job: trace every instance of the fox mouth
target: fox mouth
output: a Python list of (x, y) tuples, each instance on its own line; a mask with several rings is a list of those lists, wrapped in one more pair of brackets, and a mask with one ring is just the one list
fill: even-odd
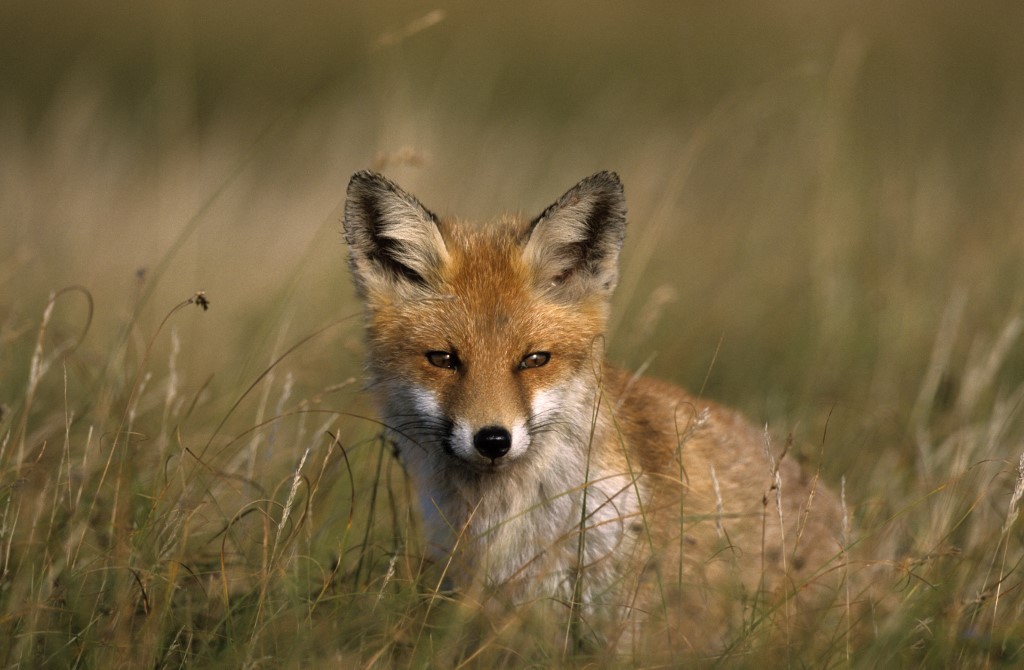
[(509, 461), (504, 459), (493, 459), (487, 463), (471, 463), (462, 461), (467, 465), (475, 472), (486, 474), (496, 474), (507, 470), (513, 464)]
[(459, 454), (454, 447), (453, 439), (450, 434), (442, 441), (444, 454), (461, 467), (476, 473), (489, 474), (497, 473), (508, 469), (515, 460), (507, 457), (486, 458), (478, 453), (469, 458)]
[(441, 441), (443, 453), (461, 469), (470, 471), (479, 474), (495, 474), (506, 471), (519, 459), (513, 457), (503, 456), (489, 458), (477, 452), (471, 453), (468, 457), (462, 454), (456, 449), (454, 436), (450, 433)]

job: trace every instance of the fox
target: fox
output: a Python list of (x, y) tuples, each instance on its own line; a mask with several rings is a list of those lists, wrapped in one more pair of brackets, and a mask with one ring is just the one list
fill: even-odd
[(691, 650), (726, 644), (756, 607), (809, 610), (834, 601), (841, 590), (847, 516), (845, 505), (816, 475), (786, 456), (786, 449), (736, 411), (665, 382), (616, 367), (605, 358), (606, 332), (626, 229), (625, 189), (616, 173), (605, 170), (583, 179), (533, 219), (508, 213), (484, 225), (436, 215), (388, 177), (361, 170), (348, 182), (343, 227), (353, 284), (364, 306), (367, 383), (382, 423), (415, 493), (428, 558), (447, 566), (455, 590), (485, 592), (513, 605), (543, 600), (577, 612), (600, 640), (635, 639), (637, 629), (667, 631)]

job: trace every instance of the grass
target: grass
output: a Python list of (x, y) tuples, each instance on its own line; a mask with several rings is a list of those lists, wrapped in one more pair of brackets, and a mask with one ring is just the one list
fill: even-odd
[[(626, 184), (630, 229), (610, 340), (610, 358), (737, 406), (779, 436), (794, 435), (793, 450), (849, 503), (855, 560), (871, 562), (886, 598), (861, 631), (795, 639), (782, 651), (753, 613), (720, 665), (1014, 667), (1023, 655), (1020, 506), (1024, 463), (1023, 228), (1018, 190), (1024, 174), (1020, 98), (1012, 84), (1023, 52), (996, 6), (970, 12), (949, 7), (922, 16), (913, 5), (839, 16), (808, 8), (770, 14), (750, 4), (668, 10), (658, 22), (609, 5), (591, 14), (489, 14), (450, 2), (436, 15), (397, 4), (386, 16), (326, 10), (316, 18), (278, 14), (185, 16), (156, 4), (136, 20), (171, 31), (151, 52), (128, 34), (110, 34), (116, 7), (56, 23), (55, 34), (83, 57), (69, 60), (57, 42), (0, 39), (42, 72), (17, 71), (4, 51), (5, 101), (0, 111), (0, 631), (0, 663), (18, 667), (403, 666), (627, 666), (647, 663), (567, 645), (543, 607), (489, 620), (440, 588), (442, 567), (425, 567), (408, 487), (360, 390), (360, 316), (346, 273), (339, 231), (344, 184), (356, 168), (383, 168), (436, 210), (483, 218), (511, 208), (533, 213), (592, 170), (616, 168)], [(27, 7), (17, 14), (21, 27), (41, 26)]]

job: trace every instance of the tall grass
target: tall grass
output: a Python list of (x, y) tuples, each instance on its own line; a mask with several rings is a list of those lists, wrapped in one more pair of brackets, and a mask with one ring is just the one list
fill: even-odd
[[(850, 565), (870, 575), (878, 606), (821, 640), (791, 638), (787, 655), (749, 619), (739, 640), (709, 665), (1013, 666), (1024, 652), (1020, 562), (1024, 379), (1024, 240), (1019, 191), (1024, 173), (1021, 102), (1013, 83), (1022, 51), (993, 9), (965, 15), (950, 7), (923, 17), (911, 6), (835, 18), (808, 7), (770, 14), (744, 2), (716, 13), (673, 8), (657, 22), (611, 6), (586, 14), (491, 15), (453, 3), (432, 14), (399, 5), (387, 16), (329, 11), (292, 19), (259, 14), (249, 24), (225, 15), (191, 25), (166, 7), (140, 16), (195, 40), (191, 56), (167, 36), (149, 70), (121, 54), (144, 48), (123, 34), (76, 66), (12, 80), (0, 116), (0, 646), (3, 665), (72, 667), (291, 666), (321, 661), (342, 667), (632, 665), (649, 659), (604, 656), (552, 634), (551, 610), (540, 607), (489, 618), (443, 588), (444, 567), (424, 563), (409, 488), (360, 390), (360, 316), (345, 270), (339, 211), (348, 175), (367, 166), (388, 171), (435, 210), (482, 218), (510, 208), (533, 213), (592, 170), (615, 168), (626, 183), (630, 228), (609, 348), (612, 359), (736, 405), (777, 435), (794, 435), (792, 454), (846, 496)], [(69, 41), (109, 31), (99, 14), (55, 27)]]

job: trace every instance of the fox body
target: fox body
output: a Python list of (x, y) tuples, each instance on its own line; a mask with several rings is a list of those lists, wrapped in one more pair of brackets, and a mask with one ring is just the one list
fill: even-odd
[(440, 561), (454, 561), (457, 585), (493, 587), (515, 603), (542, 597), (578, 604), (609, 621), (627, 621), (634, 610), (654, 610), (654, 602), (677, 601), (692, 613), (743, 592), (802, 590), (840, 554), (841, 511), (835, 496), (773, 450), (764, 432), (755, 429), (736, 413), (660, 381), (638, 377), (604, 362), (603, 340), (626, 224), (623, 190), (617, 175), (603, 171), (582, 181), (533, 220), (509, 215), (486, 227), (438, 217), (391, 181), (378, 174), (358, 172), (349, 183), (345, 213), (345, 232), (355, 284), (366, 308), (369, 384), (379, 404), (383, 422), (418, 495), (428, 549)]

